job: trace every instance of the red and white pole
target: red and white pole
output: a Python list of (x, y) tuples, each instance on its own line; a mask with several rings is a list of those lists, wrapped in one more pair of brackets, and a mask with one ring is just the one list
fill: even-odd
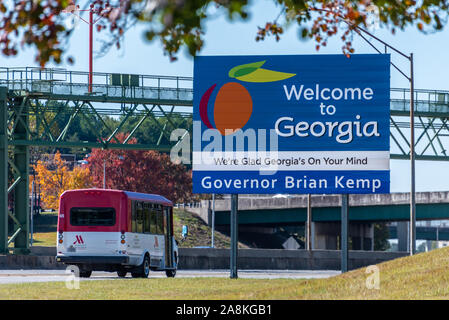
[(91, 94), (92, 91), (93, 75), (93, 23), (94, 25), (93, 19), (93, 15), (94, 5), (92, 4), (90, 5), (89, 16), (89, 86), (88, 90)]

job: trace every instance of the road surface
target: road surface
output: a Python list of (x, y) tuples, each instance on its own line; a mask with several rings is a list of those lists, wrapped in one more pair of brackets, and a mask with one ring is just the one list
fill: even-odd
[[(68, 275), (65, 270), (0, 270), (0, 284), (24, 283), (37, 282), (65, 281)], [(241, 270), (238, 274), (239, 278), (262, 279), (276, 279), (280, 278), (299, 279), (305, 279), (328, 278), (340, 274), (340, 271), (326, 271), (294, 270)], [(179, 278), (204, 277), (213, 277), (228, 278), (230, 274), (229, 270), (178, 270), (176, 277)], [(125, 279), (119, 278), (116, 273), (102, 272), (93, 272), (91, 277), (86, 279), (82, 278), (81, 281), (104, 280), (122, 280), (131, 279), (130, 272)], [(150, 272), (150, 278), (166, 278), (165, 272)]]

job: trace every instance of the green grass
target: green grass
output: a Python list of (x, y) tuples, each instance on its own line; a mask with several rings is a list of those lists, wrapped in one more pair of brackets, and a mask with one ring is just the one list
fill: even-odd
[(427, 253), (418, 254), (412, 257), (406, 257), (383, 263), (378, 265), (380, 273), (380, 289), (368, 289), (365, 282), (370, 275), (366, 273), (366, 267), (327, 279), (300, 280), (296, 279), (238, 279), (216, 278), (173, 278), (110, 280), (103, 280), (80, 282), (80, 290), (70, 290), (66, 288), (64, 282), (0, 285), (0, 299), (172, 299), (206, 299), (210, 300), (247, 299), (449, 299), (449, 248), (443, 248)]
[(57, 212), (42, 212), (39, 217), (35, 217), (34, 219), (33, 246), (56, 246), (57, 215), (58, 216)]

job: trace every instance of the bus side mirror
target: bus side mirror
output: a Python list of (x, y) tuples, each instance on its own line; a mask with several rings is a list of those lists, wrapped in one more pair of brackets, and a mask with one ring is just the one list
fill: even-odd
[(187, 238), (188, 234), (188, 227), (187, 225), (183, 225), (182, 228), (182, 239), (185, 240)]

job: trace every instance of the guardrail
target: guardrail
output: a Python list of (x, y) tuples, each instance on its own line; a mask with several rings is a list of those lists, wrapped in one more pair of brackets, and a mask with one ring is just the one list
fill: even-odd
[(178, 203), (174, 204), (174, 207), (177, 208), (201, 208), (202, 206), (202, 202), (192, 202), (188, 203)]

